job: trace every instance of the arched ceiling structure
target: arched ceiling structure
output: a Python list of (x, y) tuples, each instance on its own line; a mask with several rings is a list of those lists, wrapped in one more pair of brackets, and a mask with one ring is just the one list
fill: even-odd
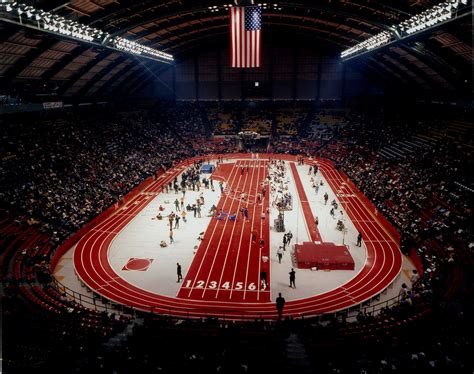
[[(97, 98), (114, 94), (117, 78), (140, 77), (162, 69), (161, 64), (103, 48), (0, 22), (0, 81), (3, 87), (53, 92), (60, 96), (90, 97)], [(108, 32), (173, 54), (178, 61), (197, 53), (207, 46), (224, 47), (229, 42), (228, 10), (211, 11), (210, 7), (227, 5), (230, 1), (166, 0), (38, 0), (24, 2)], [(290, 45), (300, 38), (336, 56), (343, 50), (438, 3), (430, 0), (399, 0), (395, 1), (369, 0), (299, 0), (301, 1), (267, 2), (269, 9), (263, 11), (264, 37), (271, 36), (280, 43)], [(424, 33), (421, 37), (383, 48), (350, 61), (365, 73), (391, 84), (402, 85), (415, 85), (425, 90), (444, 90), (452, 92), (470, 92), (472, 81), (472, 17), (464, 18)]]

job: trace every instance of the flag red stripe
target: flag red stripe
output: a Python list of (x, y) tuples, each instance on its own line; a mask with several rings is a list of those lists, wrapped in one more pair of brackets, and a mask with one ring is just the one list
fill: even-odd
[(232, 8), (231, 7), (229, 11), (230, 17), (230, 37), (231, 53), (230, 57), (231, 61), (231, 66), (234, 67), (235, 67), (235, 63), (234, 56), (235, 58), (234, 47), (234, 21), (233, 23), (234, 15), (233, 17), (234, 9)]
[(236, 67), (240, 67), (241, 44), (241, 32), (240, 15), (240, 11), (238, 8), (236, 11), (236, 32), (237, 36), (236, 41), (236, 49), (237, 53), (236, 58)]
[(252, 32), (252, 50), (253, 50), (251, 63), (252, 67), (256, 67), (256, 43), (255, 45), (256, 39), (256, 33), (254, 32)]
[(253, 32), (247, 32), (247, 66), (253, 67), (252, 66), (252, 61), (253, 49), (252, 40)]
[(261, 31), (259, 30), (257, 30), (256, 46), (257, 52), (257, 62), (256, 66), (259, 67), (261, 66)]
[(237, 30), (236, 47), (237, 54), (236, 59), (237, 59), (236, 64), (237, 67), (240, 67), (241, 46), (241, 34), (240, 15), (240, 11), (238, 8), (236, 11), (236, 32)]
[(241, 59), (240, 67), (245, 67), (246, 61), (246, 43), (245, 22), (245, 10), (241, 8), (241, 15), (240, 19), (241, 25), (240, 24), (241, 36), (241, 51), (240, 55)]
[(237, 50), (237, 46), (238, 30), (236, 22), (237, 18), (237, 11), (235, 8), (233, 22), (235, 35), (234, 36), (234, 42), (233, 49), (234, 53), (235, 65), (237, 68), (237, 55), (238, 51)]

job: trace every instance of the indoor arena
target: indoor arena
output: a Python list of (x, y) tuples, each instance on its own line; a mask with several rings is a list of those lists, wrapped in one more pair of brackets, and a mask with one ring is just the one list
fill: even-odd
[(473, 234), (473, 91), (472, 0), (341, 0), (270, 2), (253, 1), (143, 0), (0, 0), (0, 120), (1, 132), (0, 247), (2, 334), (0, 373), (100, 373), (201, 373), (206, 374), (271, 373), (293, 374), (472, 373), (474, 241)]

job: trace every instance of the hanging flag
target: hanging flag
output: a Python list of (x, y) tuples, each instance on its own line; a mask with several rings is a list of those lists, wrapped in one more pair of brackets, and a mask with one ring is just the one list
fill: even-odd
[(261, 6), (251, 6), (247, 7), (230, 7), (230, 23), (231, 45), (231, 66), (237, 68), (251, 68), (260, 67), (261, 63)]

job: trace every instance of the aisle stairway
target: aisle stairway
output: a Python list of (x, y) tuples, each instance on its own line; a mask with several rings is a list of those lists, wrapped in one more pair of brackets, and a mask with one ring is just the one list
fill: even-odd
[(429, 148), (431, 145), (429, 141), (425, 138), (420, 135), (414, 135), (409, 139), (393, 143), (380, 149), (378, 153), (381, 156), (387, 159), (394, 160), (401, 160), (406, 158), (407, 156), (416, 154), (418, 152), (423, 149)]
[(285, 347), (287, 371), (289, 373), (291, 372), (300, 374), (309, 373), (313, 373), (312, 366), (307, 353), (304, 345), (298, 335), (293, 333), (288, 336), (285, 340)]

